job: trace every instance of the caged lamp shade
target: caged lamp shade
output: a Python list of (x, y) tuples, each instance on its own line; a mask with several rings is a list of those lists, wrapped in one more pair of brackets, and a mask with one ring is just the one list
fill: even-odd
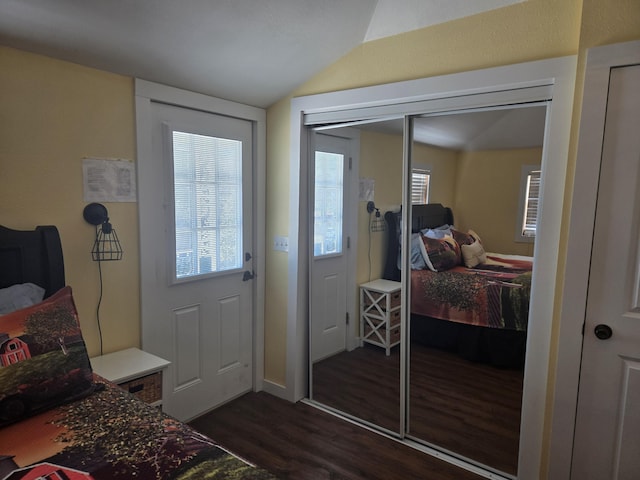
[(107, 209), (102, 204), (96, 203), (90, 203), (84, 209), (83, 214), (84, 220), (96, 227), (96, 238), (91, 252), (93, 261), (108, 261), (121, 260), (123, 256), (123, 251), (115, 230), (109, 221)]

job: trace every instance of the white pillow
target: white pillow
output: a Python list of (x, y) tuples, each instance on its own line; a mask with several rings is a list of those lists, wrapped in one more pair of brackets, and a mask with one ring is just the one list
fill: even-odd
[(487, 257), (484, 249), (481, 243), (476, 239), (472, 244), (468, 245), (461, 245), (461, 248), (464, 265), (468, 268), (473, 268), (487, 261)]

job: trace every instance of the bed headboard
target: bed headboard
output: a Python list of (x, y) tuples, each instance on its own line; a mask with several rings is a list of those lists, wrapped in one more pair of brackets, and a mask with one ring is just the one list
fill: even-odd
[(59, 233), (55, 226), (39, 226), (30, 231), (19, 231), (0, 226), (0, 288), (5, 288), (15, 284), (26, 283), (34, 283), (45, 289), (46, 298), (65, 286), (65, 278), (62, 248)]
[[(427, 228), (434, 228), (445, 224), (454, 225), (454, 220), (451, 208), (445, 207), (439, 203), (433, 203), (431, 204), (420, 204), (412, 205), (411, 209), (412, 217), (411, 230), (413, 234)], [(386, 261), (383, 276), (384, 279), (400, 281), (401, 277), (400, 269), (398, 269), (398, 255), (400, 244), (402, 209), (398, 212), (389, 211), (385, 213), (385, 219), (387, 223), (387, 232), (388, 236)]]

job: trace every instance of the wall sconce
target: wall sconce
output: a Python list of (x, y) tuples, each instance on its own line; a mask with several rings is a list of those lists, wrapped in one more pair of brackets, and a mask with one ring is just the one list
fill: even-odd
[(366, 206), (367, 212), (371, 215), (375, 210), (375, 214), (373, 218), (370, 218), (370, 232), (380, 232), (386, 230), (386, 225), (385, 221), (381, 216), (379, 209), (375, 205), (374, 201), (368, 201)]
[(105, 261), (121, 260), (123, 255), (123, 251), (115, 230), (109, 221), (107, 209), (102, 204), (96, 203), (90, 203), (83, 209), (83, 218), (89, 223), (96, 226), (96, 238), (91, 252), (93, 260), (98, 262)]

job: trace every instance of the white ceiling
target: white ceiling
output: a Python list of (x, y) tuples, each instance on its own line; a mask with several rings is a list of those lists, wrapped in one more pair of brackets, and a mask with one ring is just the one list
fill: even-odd
[[(314, 75), (362, 43), (502, 7), (525, 0), (149, 0), (0, 0), (0, 44), (57, 58), (100, 69), (152, 81), (264, 108), (283, 98)], [(416, 122), (416, 140), (448, 148), (506, 148), (542, 143), (541, 134), (545, 118), (540, 109), (526, 108), (519, 111), (433, 117)]]
[(472, 151), (525, 148), (539, 147), (543, 145), (546, 111), (546, 106), (522, 106), (514, 108), (489, 110), (428, 117), (416, 119), (414, 126), (414, 137), (416, 141), (450, 149)]
[[(546, 105), (537, 104), (535, 105), (519, 105), (507, 108), (453, 113), (415, 118), (413, 126), (413, 141), (442, 148), (464, 151), (494, 150), (541, 147), (543, 145), (546, 111)], [(401, 135), (403, 131), (404, 121), (400, 118), (392, 120), (362, 124), (354, 128), (395, 135)]]
[(285, 96), (314, 75), (362, 43), (516, 3), (522, 0), (195, 0), (0, 0), (0, 43), (9, 46), (101, 69), (170, 85), (260, 107), (267, 107)]

